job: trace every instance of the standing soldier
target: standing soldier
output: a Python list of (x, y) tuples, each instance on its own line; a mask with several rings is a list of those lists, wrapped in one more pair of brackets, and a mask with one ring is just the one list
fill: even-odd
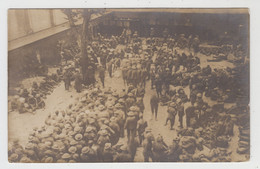
[(128, 71), (127, 67), (124, 66), (122, 69), (122, 76), (124, 84), (125, 86), (127, 83), (127, 71)]
[(125, 125), (125, 129), (127, 129), (127, 133), (128, 143), (131, 139), (133, 140), (135, 138), (136, 134), (137, 120), (135, 116), (135, 113), (134, 112), (130, 112), (127, 114), (128, 116), (126, 119)]
[(154, 159), (152, 149), (154, 138), (154, 137), (151, 132), (151, 129), (147, 129), (146, 132), (145, 138), (143, 144), (143, 150), (144, 162), (149, 162), (149, 158), (153, 159), (151, 160), (154, 161)]
[(75, 76), (75, 86), (74, 86), (77, 92), (80, 93), (81, 92), (82, 84), (82, 80), (81, 75), (78, 69), (77, 72)]
[(139, 116), (139, 119), (137, 123), (137, 128), (139, 140), (140, 145), (141, 145), (144, 138), (144, 133), (147, 126), (147, 122), (143, 119), (143, 115), (141, 113)]
[(181, 99), (177, 99), (177, 110), (179, 118), (180, 127), (183, 128), (183, 122), (184, 110), (184, 106)]
[(151, 88), (152, 90), (155, 84), (155, 76), (156, 74), (154, 69), (153, 67), (150, 71), (151, 84)]
[(66, 70), (65, 74), (64, 75), (64, 76), (65, 90), (69, 90), (71, 79), (71, 74), (69, 69), (65, 68)]
[(187, 127), (190, 127), (190, 120), (192, 116), (193, 113), (194, 115), (195, 107), (192, 105), (190, 106), (185, 110), (186, 112), (186, 123)]
[(160, 75), (156, 75), (155, 82), (156, 90), (158, 98), (160, 98), (161, 95), (162, 97), (162, 82), (159, 76)]
[(141, 83), (141, 87), (142, 85), (145, 89), (147, 76), (147, 71), (144, 69), (142, 69), (141, 72), (141, 78), (140, 76)]
[(168, 147), (165, 143), (162, 136), (160, 135), (159, 135), (156, 140), (153, 144), (153, 150), (154, 162), (159, 162), (166, 161), (166, 154)]
[(105, 77), (105, 70), (103, 66), (100, 66), (99, 73), (99, 77), (102, 83), (104, 89), (105, 85), (104, 83)]
[(112, 76), (113, 64), (112, 59), (110, 62), (109, 60), (107, 67), (108, 65), (108, 70), (110, 78), (112, 78)]
[(165, 125), (166, 126), (168, 121), (170, 121), (170, 130), (173, 130), (173, 128), (175, 121), (175, 117), (177, 113), (176, 110), (176, 106), (174, 102), (172, 102), (168, 107), (168, 111), (167, 109), (168, 114)]
[(168, 161), (171, 162), (177, 162), (181, 159), (179, 159), (179, 155), (182, 153), (182, 149), (179, 144), (179, 140), (181, 140), (177, 137), (176, 136), (173, 140), (173, 141), (172, 145), (169, 146), (169, 150), (167, 154), (168, 156)]
[(159, 103), (159, 98), (154, 94), (153, 94), (150, 99), (150, 102), (152, 114), (152, 120), (155, 113), (155, 120), (157, 120), (157, 116)]

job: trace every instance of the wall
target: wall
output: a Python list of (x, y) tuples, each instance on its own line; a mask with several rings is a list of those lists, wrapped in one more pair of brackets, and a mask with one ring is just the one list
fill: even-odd
[(9, 10), (8, 11), (8, 41), (11, 41), (22, 37), (31, 35), (36, 33), (56, 26), (64, 23), (67, 22), (66, 17), (59, 9), (31, 9), (27, 10), (21, 9), (11, 9)]

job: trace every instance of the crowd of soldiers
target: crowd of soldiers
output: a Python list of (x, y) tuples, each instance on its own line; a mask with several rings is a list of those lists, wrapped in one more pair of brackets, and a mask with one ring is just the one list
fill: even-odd
[(9, 111), (17, 111), (20, 113), (24, 113), (29, 112), (34, 114), (37, 109), (41, 109), (45, 107), (45, 103), (44, 100), (48, 94), (49, 95), (53, 91), (56, 86), (56, 85), (60, 83), (62, 77), (60, 73), (53, 73), (52, 75), (48, 75), (43, 78), (41, 82), (38, 83), (35, 81), (27, 88), (22, 85), (20, 87), (16, 88), (15, 94), (10, 100), (10, 107)]
[[(28, 143), (24, 148), (15, 140), (8, 150), (10, 162), (95, 162), (130, 162), (135, 160), (136, 151), (138, 147), (143, 146), (143, 156), (145, 162), (176, 161), (231, 161), (230, 154), (227, 150), (230, 139), (233, 135), (234, 123), (239, 124), (242, 137), (240, 141), (242, 146), (239, 152), (248, 153), (249, 147), (245, 141), (245, 131), (248, 127), (249, 122), (243, 119), (247, 116), (248, 104), (242, 96), (246, 96), (247, 92), (239, 80), (247, 69), (246, 63), (242, 63), (234, 68), (220, 69), (212, 69), (211, 66), (201, 67), (198, 55), (200, 42), (197, 35), (194, 39), (190, 36), (187, 41), (182, 33), (178, 39), (168, 38), (139, 38), (136, 32), (134, 37), (113, 36), (109, 39), (101, 36), (87, 46), (87, 67), (85, 58), (73, 57), (74, 66), (69, 66), (67, 62), (62, 73), (66, 91), (71, 85), (71, 81), (75, 80), (75, 88), (82, 96), (73, 104), (69, 105), (66, 110), (58, 110), (48, 116), (43, 127), (34, 129), (30, 134)], [(156, 93), (150, 97), (151, 111), (151, 117), (157, 118), (158, 110), (159, 104), (167, 106), (166, 126), (170, 120), (170, 130), (174, 129), (176, 115), (178, 115), (179, 127), (171, 145), (167, 145), (161, 135), (154, 136), (151, 128), (143, 118), (143, 114), (145, 109), (143, 101), (145, 93), (147, 80), (151, 80), (151, 89), (155, 87)], [(126, 89), (119, 91), (105, 88), (105, 71), (112, 79), (114, 70), (121, 69), (121, 73)], [(236, 107), (243, 107), (245, 111), (241, 111), (239, 116), (234, 118), (236, 112), (227, 110), (224, 106), (226, 102), (237, 103)], [(100, 86), (95, 77), (95, 71), (98, 71), (101, 84)], [(127, 40), (127, 45), (122, 49), (118, 49), (118, 45), (123, 45)], [(211, 150), (207, 153), (202, 151), (205, 146)], [(182, 49), (187, 49), (192, 52), (187, 53)], [(215, 101), (213, 105), (208, 100)], [(183, 122), (186, 118), (185, 126)]]
[[(34, 128), (30, 134), (28, 144), (23, 148), (19, 145), (18, 141), (14, 141), (13, 145), (9, 149), (9, 158), (10, 162), (96, 162), (100, 161), (109, 162), (116, 161), (120, 162), (133, 161), (136, 153), (137, 144), (142, 143), (144, 135), (145, 129), (147, 125), (142, 116), (144, 107), (143, 106), (143, 101), (144, 91), (130, 86), (127, 91), (112, 91), (110, 88), (106, 90), (101, 90), (99, 84), (95, 87), (91, 86), (82, 92), (82, 96), (73, 104), (69, 105), (66, 110), (57, 111), (49, 115), (45, 121), (45, 125), (40, 128)], [(119, 138), (124, 138), (125, 133), (127, 136), (123, 144), (119, 142)], [(138, 132), (138, 142), (136, 138)]]

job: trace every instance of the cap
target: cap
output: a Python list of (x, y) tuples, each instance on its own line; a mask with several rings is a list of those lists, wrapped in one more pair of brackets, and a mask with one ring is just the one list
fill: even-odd
[(79, 141), (83, 138), (82, 134), (76, 134), (75, 136), (75, 140)]
[(71, 158), (71, 155), (67, 153), (66, 153), (62, 155), (62, 159), (67, 159)]
[(73, 146), (71, 146), (68, 151), (71, 153), (75, 153), (77, 151), (77, 147)]
[(53, 161), (53, 157), (47, 157), (44, 161), (44, 163), (52, 163)]
[(90, 148), (86, 146), (87, 147), (83, 147), (81, 151), (81, 153), (86, 154), (90, 151)]
[(126, 114), (129, 116), (135, 116), (135, 113), (131, 111), (128, 113)]

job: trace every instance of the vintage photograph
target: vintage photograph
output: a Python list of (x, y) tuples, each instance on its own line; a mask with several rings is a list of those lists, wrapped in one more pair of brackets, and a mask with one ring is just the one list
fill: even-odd
[(132, 8), (103, 9), (99, 8), (53, 9), (8, 9), (8, 162), (13, 163), (78, 163), (131, 162), (242, 162), (250, 160), (250, 84), (249, 33), (250, 17), (248, 8), (174, 8)]

